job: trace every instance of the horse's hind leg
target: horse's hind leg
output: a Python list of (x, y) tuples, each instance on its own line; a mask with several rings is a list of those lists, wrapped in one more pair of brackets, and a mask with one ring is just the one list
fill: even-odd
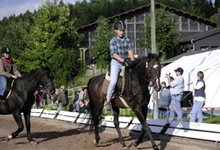
[(8, 141), (13, 138), (14, 138), (23, 130), (24, 126), (22, 121), (21, 114), (18, 112), (14, 113), (13, 112), (13, 116), (18, 126), (18, 130), (17, 130), (11, 134), (6, 137), (7, 142)]
[(34, 145), (38, 143), (34, 140), (33, 140), (30, 130), (30, 111), (26, 112), (24, 112), (25, 121), (27, 132), (27, 137), (30, 143), (30, 144)]
[(113, 110), (114, 120), (114, 124), (119, 136), (120, 143), (122, 144), (123, 148), (127, 148), (127, 147), (123, 139), (119, 126), (118, 115), (119, 117), (119, 108), (115, 107), (113, 102), (113, 108), (112, 106)]
[(94, 129), (95, 135), (94, 145), (98, 145), (100, 138), (98, 129), (99, 119), (100, 111), (94, 111), (94, 120), (93, 118), (94, 122), (95, 130)]

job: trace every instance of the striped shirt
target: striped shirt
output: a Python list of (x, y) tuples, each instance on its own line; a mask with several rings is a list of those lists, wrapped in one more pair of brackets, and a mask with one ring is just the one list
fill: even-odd
[(130, 41), (128, 38), (124, 37), (123, 38), (122, 40), (118, 38), (117, 34), (116, 36), (114, 36), (111, 40), (109, 44), (110, 54), (111, 52), (111, 58), (113, 58), (113, 54), (115, 53), (119, 55), (120, 57), (124, 59), (127, 58), (128, 58), (128, 51), (132, 50), (131, 46)]

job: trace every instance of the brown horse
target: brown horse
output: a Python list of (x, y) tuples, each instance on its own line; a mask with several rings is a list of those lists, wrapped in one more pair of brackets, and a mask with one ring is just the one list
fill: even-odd
[[(136, 115), (142, 125), (142, 129), (141, 134), (137, 140), (132, 144), (137, 147), (141, 141), (142, 142), (145, 131), (149, 136), (151, 141), (154, 149), (158, 149), (157, 145), (156, 145), (152, 136), (151, 131), (149, 127), (146, 122), (146, 118), (148, 109), (147, 105), (148, 105), (150, 99), (150, 95), (148, 87), (150, 82), (154, 84), (152, 85), (157, 92), (161, 89), (159, 78), (161, 71), (161, 66), (159, 60), (159, 56), (156, 54), (149, 54), (148, 56), (134, 61), (131, 66), (130, 69), (128, 68), (125, 69), (125, 89), (121, 96), (126, 100), (128, 105)], [(100, 139), (98, 131), (99, 117), (103, 108), (104, 101), (106, 100), (106, 95), (102, 93), (102, 86), (105, 79), (105, 74), (91, 78), (88, 84), (88, 91), (90, 99), (90, 103), (89, 103), (91, 115), (92, 116), (91, 123), (91, 132), (95, 125), (95, 137), (94, 144), (97, 145)], [(115, 99), (112, 100), (112, 106), (114, 118), (114, 124), (119, 136), (120, 143), (122, 144), (123, 148), (127, 148), (121, 134), (119, 127), (119, 123), (118, 119), (119, 113), (119, 108), (126, 108), (119, 98), (119, 96), (115, 95)]]

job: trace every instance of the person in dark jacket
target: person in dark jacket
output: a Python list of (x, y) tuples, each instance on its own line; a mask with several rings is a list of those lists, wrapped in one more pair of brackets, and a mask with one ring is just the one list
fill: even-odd
[(195, 122), (196, 118), (196, 115), (198, 119), (198, 123), (202, 123), (203, 122), (203, 118), (202, 109), (205, 104), (206, 97), (205, 90), (205, 83), (203, 79), (204, 77), (204, 73), (201, 71), (200, 70), (197, 74), (197, 79), (198, 79), (196, 84), (194, 88), (195, 92), (193, 107), (191, 113), (190, 122)]
[(79, 101), (80, 108), (79, 106), (79, 113), (86, 113), (86, 104), (85, 106), (84, 101), (85, 100), (81, 99)]
[(59, 94), (57, 98), (58, 105), (59, 109), (62, 109), (63, 106), (67, 106), (68, 104), (68, 92), (69, 91), (65, 90), (65, 86), (63, 85), (62, 85), (59, 90)]

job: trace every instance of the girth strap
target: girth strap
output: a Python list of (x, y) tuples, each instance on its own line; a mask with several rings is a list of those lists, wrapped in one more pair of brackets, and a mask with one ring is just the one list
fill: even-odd
[(10, 95), (11, 94), (14, 81), (14, 78), (12, 81), (10, 90), (6, 98), (6, 101)]
[(119, 97), (121, 101), (127, 109), (128, 108), (129, 108), (128, 104), (127, 103), (123, 98), (124, 97), (119, 96)]

